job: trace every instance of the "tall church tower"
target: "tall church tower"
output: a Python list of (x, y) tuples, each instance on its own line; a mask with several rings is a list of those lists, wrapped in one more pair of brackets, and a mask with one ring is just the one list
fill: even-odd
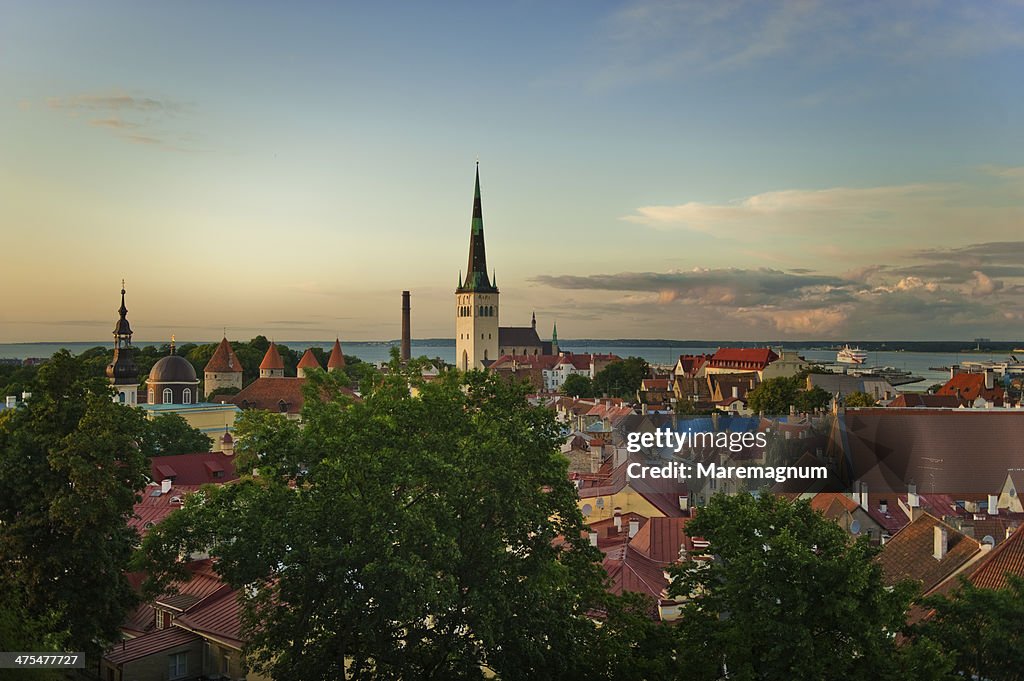
[(460, 278), (456, 293), (456, 366), (461, 370), (481, 369), (498, 358), (499, 340), (499, 292), (493, 280), (488, 278), (484, 238), (479, 175), (479, 164), (477, 162), (468, 267), (465, 279)]
[(121, 305), (119, 309), (119, 318), (113, 331), (114, 341), (114, 350), (113, 359), (106, 369), (106, 373), (116, 393), (114, 400), (121, 403), (133, 406), (137, 404), (138, 380), (138, 369), (134, 359), (134, 352), (131, 341), (133, 333), (126, 315), (128, 311), (125, 304), (125, 293), (124, 282), (122, 279), (121, 300)]

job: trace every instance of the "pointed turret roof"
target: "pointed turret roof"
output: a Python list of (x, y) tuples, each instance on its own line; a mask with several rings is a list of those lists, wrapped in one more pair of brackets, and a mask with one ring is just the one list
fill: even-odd
[(336, 340), (330, 354), (327, 365), (328, 370), (340, 368), (345, 368), (345, 360), (340, 343), (340, 339), (336, 338)]
[(242, 365), (226, 337), (224, 337), (217, 347), (214, 353), (204, 369), (204, 372), (233, 373), (241, 373), (243, 370)]
[(259, 367), (261, 370), (284, 369), (284, 364), (274, 342), (271, 343)]
[(308, 348), (304, 353), (297, 365), (297, 369), (308, 369), (312, 368), (319, 369), (323, 369), (313, 352), (312, 348)]
[(488, 277), (487, 268), (482, 214), (479, 170), (479, 164), (477, 162), (472, 220), (468, 270), (465, 279), (457, 291), (462, 292), (497, 292), (496, 288)]

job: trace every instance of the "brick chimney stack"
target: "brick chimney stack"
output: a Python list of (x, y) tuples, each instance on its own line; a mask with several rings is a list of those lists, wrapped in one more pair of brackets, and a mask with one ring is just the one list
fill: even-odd
[(410, 314), (411, 310), (410, 303), (410, 291), (402, 291), (402, 325), (401, 348), (401, 360), (407, 363), (411, 358), (411, 335)]

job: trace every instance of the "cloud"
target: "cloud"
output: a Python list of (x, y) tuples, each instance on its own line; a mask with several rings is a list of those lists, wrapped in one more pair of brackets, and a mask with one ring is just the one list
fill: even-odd
[(107, 130), (119, 138), (132, 144), (152, 146), (175, 151), (195, 151), (192, 136), (181, 129), (181, 120), (191, 114), (193, 106), (177, 101), (114, 91), (107, 93), (86, 93), (46, 99), (45, 104), (51, 110), (62, 112), (72, 119), (87, 120), (90, 127)]
[(51, 97), (47, 99), (47, 104), (50, 108), (74, 111), (90, 110), (95, 111), (124, 111), (178, 113), (183, 109), (183, 105), (177, 102), (146, 97), (139, 97), (116, 92), (111, 94), (82, 94), (65, 97)]
[[(835, 275), (813, 272), (728, 268), (662, 272), (632, 272), (592, 275), (541, 275), (532, 281), (559, 290), (577, 292), (571, 308), (582, 313), (593, 312), (648, 328), (663, 329), (667, 319), (684, 331), (678, 337), (698, 338), (703, 337), (764, 338), (776, 333), (788, 338), (966, 338), (984, 334), (994, 337), (1012, 336), (1006, 324), (1024, 313), (1024, 270), (989, 264), (990, 260), (1012, 259), (1024, 251), (1024, 242), (988, 242), (954, 248), (923, 250), (910, 254), (910, 267), (897, 263), (866, 266)], [(1013, 275), (1004, 280), (992, 274), (996, 266)], [(922, 267), (932, 268), (941, 276), (923, 276)], [(983, 265), (964, 266), (966, 257)], [(912, 261), (930, 260), (922, 265)]]
[[(798, 240), (803, 252), (816, 251), (829, 260), (848, 260), (853, 253), (870, 253), (882, 243), (911, 245), (927, 238), (930, 242), (963, 240), (965, 234), (985, 234), (996, 239), (1017, 238), (1024, 220), (1021, 190), (1013, 183), (985, 174), (977, 174), (960, 183), (912, 183), (871, 187), (836, 187), (820, 189), (789, 189), (764, 192), (725, 202), (690, 201), (676, 204), (639, 206), (633, 213), (620, 217), (623, 221), (665, 231), (682, 230), (698, 232), (722, 239), (741, 239), (745, 245), (780, 247), (780, 239)], [(978, 257), (1000, 258), (999, 262), (1018, 267), (1022, 259), (1012, 261), (1007, 253), (965, 252), (956, 254), (963, 258)]]
[(138, 123), (129, 122), (119, 118), (90, 119), (90, 125), (97, 127), (104, 127), (118, 129), (133, 129), (139, 127)]

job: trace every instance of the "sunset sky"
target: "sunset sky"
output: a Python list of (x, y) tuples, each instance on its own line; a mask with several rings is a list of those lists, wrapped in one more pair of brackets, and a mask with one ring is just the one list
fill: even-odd
[(1024, 2), (610, 2), (404, 3), (6, 2), (0, 7), (0, 342), (109, 339), (123, 276), (136, 337), (216, 340), (225, 325), (231, 338), (372, 340), (398, 337), (401, 289), (411, 289), (415, 338), (454, 336), (454, 286), (467, 261), (474, 163), (479, 161), (489, 266), (497, 272), (503, 325), (526, 325), (534, 309), (545, 336), (556, 319), (561, 338), (794, 339), (1024, 339)]

